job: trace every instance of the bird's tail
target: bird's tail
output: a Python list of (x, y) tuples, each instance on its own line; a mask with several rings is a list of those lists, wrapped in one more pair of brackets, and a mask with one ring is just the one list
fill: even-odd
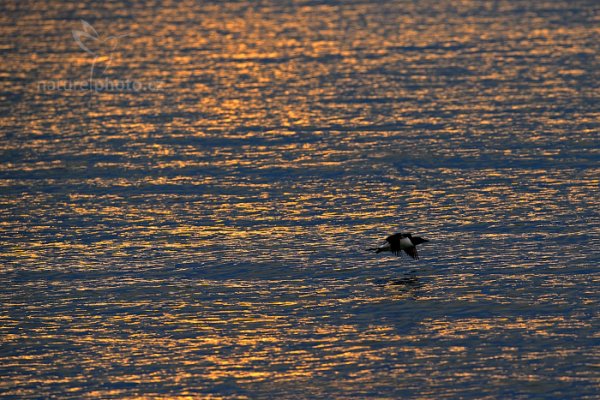
[(372, 251), (376, 253), (378, 253), (382, 251), (382, 249), (380, 248), (369, 248), (365, 250), (370, 251)]

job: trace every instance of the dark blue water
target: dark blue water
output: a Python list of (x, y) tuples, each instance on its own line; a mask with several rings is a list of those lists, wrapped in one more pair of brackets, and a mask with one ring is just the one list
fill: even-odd
[[(596, 398), (600, 395), (599, 304), (600, 262), (599, 5), (593, 1), (439, 1), (257, 1), (111, 3), (46, 1), (5, 3), (1, 6), (0, 123), (0, 395), (9, 398), (266, 398)], [(431, 240), (420, 247), (420, 261), (364, 251), (395, 231), (412, 232)]]

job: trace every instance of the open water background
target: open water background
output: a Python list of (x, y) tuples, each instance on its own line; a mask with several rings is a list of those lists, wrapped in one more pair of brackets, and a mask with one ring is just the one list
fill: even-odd
[[(0, 262), (0, 396), (10, 398), (131, 398), (135, 397), (312, 398), (599, 398), (600, 374), (598, 314), (600, 271), (600, 129), (599, 89), (600, 5), (594, 1), (270, 1), (81, 2), (53, 1), (3, 2), (0, 8)], [(428, 238), (417, 261), (364, 251), (400, 229)], [(134, 90), (96, 91), (68, 87), (69, 82), (89, 80), (94, 61), (93, 82), (130, 81), (142, 86)], [(84, 32), (87, 52), (74, 41), (72, 30)]]

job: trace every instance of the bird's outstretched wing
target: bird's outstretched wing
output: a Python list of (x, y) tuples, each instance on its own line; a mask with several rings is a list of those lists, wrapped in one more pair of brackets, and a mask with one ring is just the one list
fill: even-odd
[(414, 246), (404, 249), (404, 250), (406, 253), (407, 254), (414, 259), (418, 261), (419, 257), (417, 250), (415, 246)]
[(394, 254), (398, 256), (401, 254), (401, 250), (400, 241), (402, 239), (403, 235), (402, 233), (397, 233), (387, 237), (386, 240), (390, 245), (390, 251)]

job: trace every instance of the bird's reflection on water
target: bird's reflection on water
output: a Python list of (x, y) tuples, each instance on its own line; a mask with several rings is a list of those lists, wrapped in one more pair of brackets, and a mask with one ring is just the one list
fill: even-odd
[(374, 283), (386, 289), (391, 290), (396, 294), (405, 297), (417, 298), (420, 291), (424, 286), (424, 282), (417, 274), (417, 270), (414, 269), (404, 273), (399, 277), (394, 277), (378, 280)]
[(422, 285), (416, 273), (416, 270), (412, 270), (409, 272), (404, 274), (403, 278), (398, 279), (394, 279), (388, 282), (388, 285), (396, 286), (417, 287), (423, 286)]

